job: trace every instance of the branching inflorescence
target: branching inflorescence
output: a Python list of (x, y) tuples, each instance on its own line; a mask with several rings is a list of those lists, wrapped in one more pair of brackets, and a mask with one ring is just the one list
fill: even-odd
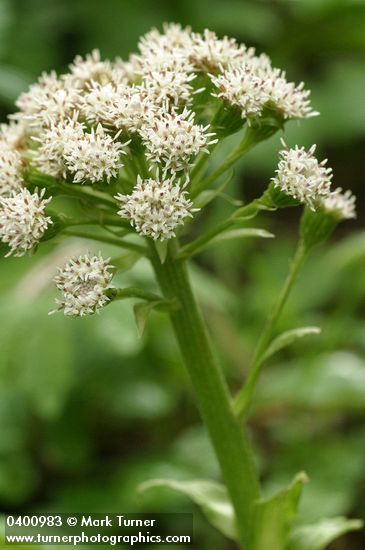
[[(259, 497), (258, 485), (247, 444), (232, 415), (234, 407), (238, 417), (246, 414), (260, 368), (273, 335), (274, 325), (305, 256), (309, 249), (329, 235), (339, 221), (355, 217), (355, 198), (350, 191), (331, 190), (332, 170), (314, 156), (316, 146), (290, 148), (283, 142), (276, 173), (263, 195), (249, 204), (238, 208), (220, 224), (181, 247), (177, 239), (200, 208), (219, 195), (225, 184), (218, 179), (254, 145), (272, 135), (291, 119), (306, 119), (319, 114), (310, 107), (309, 90), (288, 80), (284, 71), (272, 66), (270, 58), (227, 37), (220, 38), (207, 29), (201, 34), (175, 24), (167, 24), (162, 33), (154, 29), (140, 39), (138, 52), (127, 59), (102, 60), (98, 51), (74, 60), (67, 74), (45, 73), (16, 102), (18, 110), (0, 129), (0, 238), (6, 248), (5, 254), (19, 256), (36, 249), (39, 244), (58, 235), (84, 236), (132, 250), (138, 256), (146, 255), (151, 261), (164, 297), (159, 297), (138, 289), (115, 289), (111, 283), (119, 264), (88, 253), (68, 261), (55, 277), (55, 282), (62, 295), (57, 301), (58, 310), (69, 316), (81, 316), (93, 314), (115, 299), (130, 297), (151, 301), (151, 305), (170, 311), (172, 322), (195, 387), (199, 404), (211, 436), (239, 525), (237, 538), (246, 545), (252, 518), (252, 502)], [(254, 356), (251, 380), (232, 408), (190, 289), (184, 266), (185, 260), (212, 242), (219, 234), (242, 227), (259, 212), (304, 204), (298, 253), (285, 287), (270, 317)], [(208, 156), (226, 136), (245, 130), (240, 145), (217, 167), (207, 167)], [(57, 200), (59, 194), (77, 201), (80, 215), (73, 218), (65, 213)], [(97, 234), (73, 230), (76, 225), (97, 226)], [(210, 395), (202, 377), (204, 372), (211, 378)], [(255, 229), (247, 234), (258, 235)]]

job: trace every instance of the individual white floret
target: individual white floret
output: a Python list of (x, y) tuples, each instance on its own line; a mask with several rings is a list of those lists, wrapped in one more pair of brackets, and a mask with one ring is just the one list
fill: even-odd
[(58, 268), (58, 273), (54, 280), (57, 287), (63, 295), (61, 299), (55, 299), (58, 306), (58, 311), (63, 311), (64, 315), (69, 316), (83, 316), (92, 314), (98, 311), (108, 303), (109, 299), (106, 293), (110, 287), (113, 275), (112, 267), (109, 263), (109, 259), (105, 260), (100, 256), (83, 255), (77, 258), (69, 260), (63, 268)]
[(138, 176), (136, 185), (130, 195), (117, 194), (116, 198), (121, 204), (121, 208), (118, 213), (122, 218), (128, 218), (138, 233), (156, 240), (162, 240), (169, 239), (175, 236), (175, 231), (178, 226), (183, 225), (185, 219), (192, 216), (193, 209), (192, 208), (193, 204), (189, 199), (186, 191), (183, 190), (179, 184), (172, 179), (166, 179), (159, 181), (152, 179), (143, 180)]
[(121, 161), (121, 155), (125, 153), (124, 148), (125, 144), (120, 143), (107, 134), (104, 128), (99, 124), (95, 131), (93, 128), (90, 133), (84, 133), (81, 137), (77, 136), (74, 140), (70, 139), (65, 145), (63, 155), (67, 169), (73, 176), (73, 182), (78, 183), (88, 182), (95, 183), (104, 180), (108, 182), (113, 178), (117, 176), (119, 170), (123, 165)]
[(316, 146), (314, 145), (307, 151), (302, 147), (297, 146), (290, 150), (282, 140), (284, 148), (279, 154), (280, 159), (276, 173), (276, 177), (272, 180), (275, 186), (281, 189), (282, 191), (308, 205), (311, 209), (315, 210), (316, 202), (329, 194), (332, 176), (332, 169), (326, 166), (326, 159), (321, 162), (318, 161), (314, 155)]
[(51, 199), (43, 199), (45, 189), (40, 194), (36, 191), (32, 195), (29, 190), (23, 188), (22, 190), (10, 197), (0, 197), (0, 238), (2, 242), (8, 244), (10, 249), (6, 255), (23, 256), (27, 251), (32, 249), (37, 245), (52, 221), (50, 217), (46, 216), (45, 210), (47, 205)]
[(349, 219), (356, 218), (356, 209), (355, 205), (356, 201), (356, 196), (352, 194), (350, 190), (343, 192), (341, 188), (337, 188), (335, 191), (331, 192), (319, 202), (326, 212), (333, 214), (338, 220), (344, 220)]
[(208, 146), (218, 141), (210, 138), (215, 134), (207, 132), (209, 125), (205, 126), (194, 124), (194, 113), (184, 109), (184, 111), (180, 114), (174, 112), (170, 113), (166, 112), (152, 120), (150, 124), (143, 126), (140, 131), (143, 143), (147, 150), (146, 157), (154, 163), (162, 165), (164, 172), (170, 171), (175, 172), (186, 169), (194, 156), (196, 156), (201, 151), (209, 153)]
[(10, 196), (13, 192), (17, 192), (22, 189), (24, 181), (23, 175), (24, 167), (23, 161), (21, 155), (17, 150), (3, 149), (0, 148), (0, 196)]

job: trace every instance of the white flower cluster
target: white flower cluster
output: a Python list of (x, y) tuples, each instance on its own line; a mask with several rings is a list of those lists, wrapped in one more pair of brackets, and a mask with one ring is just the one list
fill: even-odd
[(241, 111), (243, 118), (251, 119), (249, 117), (259, 116), (262, 110), (264, 105), (269, 99), (265, 84), (265, 80), (261, 78), (248, 66), (239, 68), (230, 67), (218, 75), (211, 75), (212, 82), (219, 90), (217, 96), (225, 99), (233, 106), (238, 107)]
[(326, 159), (319, 163), (314, 154), (316, 148), (315, 144), (307, 151), (302, 147), (297, 146), (293, 149), (289, 149), (282, 140), (284, 148), (279, 154), (280, 160), (276, 171), (277, 175), (273, 180), (275, 186), (280, 188), (282, 191), (308, 205), (311, 209), (315, 209), (315, 204), (318, 199), (329, 194), (332, 176), (332, 169), (325, 166), (327, 161)]
[(168, 171), (174, 173), (182, 170), (188, 167), (190, 159), (195, 156), (201, 151), (208, 153), (207, 146), (216, 143), (218, 139), (212, 140), (210, 139), (215, 133), (207, 133), (208, 126), (204, 126), (194, 124), (194, 113), (186, 109), (180, 114), (174, 113), (165, 113), (154, 119), (151, 124), (143, 127), (140, 132), (142, 141), (146, 148), (146, 156), (151, 162), (162, 165), (164, 172)]
[[(65, 177), (69, 174), (76, 183), (107, 181), (117, 176), (123, 165), (120, 159), (128, 141), (134, 134), (143, 140), (148, 159), (153, 163), (162, 164), (164, 170), (172, 173), (184, 169), (200, 151), (209, 152), (208, 147), (215, 142), (206, 124), (202, 125), (195, 122), (195, 113), (186, 109), (201, 90), (201, 85), (209, 85), (209, 77), (217, 89), (214, 94), (240, 109), (244, 118), (259, 117), (265, 106), (273, 106), (282, 118), (301, 118), (314, 115), (309, 102), (309, 91), (286, 80), (284, 72), (272, 67), (269, 58), (264, 55), (256, 56), (254, 50), (227, 37), (219, 38), (209, 29), (200, 34), (175, 24), (165, 25), (162, 33), (154, 29), (142, 37), (138, 45), (139, 52), (130, 56), (129, 60), (102, 60), (99, 51), (95, 50), (85, 57), (77, 56), (68, 73), (59, 76), (54, 72), (42, 75), (37, 83), (19, 97), (16, 104), (20, 110), (11, 117), (18, 123), (24, 145), (24, 136), (28, 137), (28, 145), (34, 150), (34, 143), (38, 144), (32, 155), (32, 161), (38, 170), (53, 176)], [(21, 139), (14, 134), (13, 139)]]
[(112, 177), (116, 177), (119, 169), (123, 166), (121, 162), (121, 154), (125, 154), (124, 145), (111, 137), (100, 123), (88, 133), (84, 132), (85, 126), (74, 118), (52, 125), (43, 132), (41, 136), (32, 138), (40, 145), (33, 153), (33, 160), (35, 165), (42, 172), (55, 177), (61, 176), (65, 178), (69, 172), (75, 183), (85, 182), (95, 183), (105, 179), (108, 183)]
[(153, 114), (157, 112), (158, 107), (143, 87), (134, 85), (130, 86), (124, 83), (119, 84), (109, 83), (104, 85), (94, 82), (90, 86), (87, 92), (84, 94), (81, 105), (81, 113), (89, 124), (101, 123), (109, 128), (121, 129), (133, 133), (138, 131), (144, 123), (146, 123)]
[[(31, 193), (26, 187), (28, 176), (36, 170), (57, 179), (65, 179), (76, 184), (114, 183), (118, 185), (134, 185), (136, 174), (141, 173), (130, 194), (116, 194), (120, 217), (127, 219), (139, 234), (161, 241), (174, 237), (176, 231), (195, 210), (188, 194), (189, 169), (201, 153), (209, 154), (210, 147), (218, 142), (206, 119), (210, 113), (226, 103), (236, 108), (248, 124), (269, 112), (282, 120), (304, 118), (316, 115), (310, 105), (308, 90), (287, 80), (284, 72), (273, 67), (270, 58), (227, 37), (219, 38), (208, 29), (199, 34), (175, 24), (166, 24), (161, 32), (153, 29), (139, 40), (138, 51), (127, 59), (103, 60), (98, 49), (83, 57), (77, 55), (67, 74), (45, 73), (17, 101), (18, 112), (11, 116), (8, 124), (0, 125), (0, 239), (10, 247), (9, 253), (20, 256), (37, 246), (52, 221), (45, 213), (50, 199), (44, 199), (45, 189)], [(274, 185), (313, 208), (319, 206), (341, 218), (355, 217), (355, 199), (350, 192), (330, 191), (332, 171), (314, 157), (314, 146), (308, 152), (301, 148), (289, 149), (285, 147), (281, 154)], [(64, 297), (56, 302), (66, 315), (84, 315), (96, 312), (107, 303), (112, 274), (111, 266), (100, 256), (85, 255), (71, 261), (60, 271), (55, 280)], [(184, 186), (177, 177), (184, 177)], [(123, 174), (123, 154), (126, 166)]]
[(58, 268), (58, 273), (54, 280), (57, 287), (63, 294), (62, 299), (55, 299), (58, 306), (58, 311), (62, 311), (67, 316), (83, 316), (93, 314), (106, 305), (109, 299), (106, 293), (110, 287), (113, 275), (112, 267), (109, 263), (109, 259), (105, 260), (100, 256), (91, 256), (87, 254), (74, 259), (69, 260), (63, 268)]
[(87, 181), (95, 183), (105, 179), (109, 182), (111, 178), (116, 177), (119, 169), (123, 166), (120, 160), (123, 149), (123, 145), (108, 135), (102, 125), (99, 124), (96, 129), (92, 128), (90, 133), (85, 133), (81, 136), (76, 136), (77, 139), (66, 141), (63, 154), (66, 166), (70, 172), (74, 175), (73, 181), (77, 183)]
[(341, 187), (331, 192), (332, 168), (326, 167), (327, 159), (319, 162), (314, 155), (316, 147), (314, 144), (307, 152), (303, 147), (288, 148), (282, 139), (282, 144), (285, 148), (278, 153), (280, 158), (276, 175), (272, 180), (275, 186), (285, 193), (305, 204), (315, 211), (319, 206), (327, 212), (335, 215), (339, 220), (353, 218), (356, 216), (355, 211), (355, 203), (356, 199), (349, 190), (343, 193)]
[(9, 245), (10, 249), (7, 255), (22, 256), (37, 245), (48, 227), (52, 222), (51, 218), (45, 215), (45, 208), (51, 199), (44, 199), (44, 190), (39, 194), (36, 192), (32, 194), (26, 189), (22, 189), (20, 192), (10, 197), (0, 198), (0, 239), (5, 243)]
[(129, 219), (131, 223), (135, 228), (137, 232), (145, 236), (160, 240), (170, 239), (175, 236), (175, 230), (178, 226), (183, 224), (185, 219), (192, 216), (192, 202), (187, 198), (187, 193), (182, 190), (180, 184), (170, 179), (165, 179), (161, 181), (150, 179), (143, 181), (139, 176), (136, 185), (131, 195), (125, 195), (119, 194), (115, 197), (121, 202), (121, 210), (118, 212), (121, 217)]
[(265, 56), (258, 57), (249, 54), (239, 65), (231, 65), (225, 69), (220, 65), (220, 74), (210, 74), (212, 82), (219, 89), (214, 95), (225, 100), (230, 104), (239, 108), (243, 118), (247, 119), (249, 124), (251, 118), (260, 116), (266, 106), (272, 108), (284, 119), (295, 119), (308, 118), (320, 114), (311, 109), (309, 97), (310, 91), (304, 89), (304, 82), (297, 85), (286, 80), (285, 73), (277, 69), (271, 67), (270, 60)]

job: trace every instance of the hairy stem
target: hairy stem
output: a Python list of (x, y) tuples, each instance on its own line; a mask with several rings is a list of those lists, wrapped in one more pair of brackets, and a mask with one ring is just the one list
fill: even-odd
[(276, 324), (291, 290), (297, 279), (300, 270), (307, 256), (307, 249), (302, 241), (299, 241), (296, 251), (291, 264), (289, 272), (276, 302), (273, 307), (269, 315), (256, 347), (247, 379), (241, 391), (238, 393), (234, 402), (234, 410), (237, 417), (242, 418), (246, 416), (249, 410), (257, 383), (263, 366), (265, 353), (272, 339)]
[(167, 300), (176, 300), (180, 306), (170, 312), (170, 317), (186, 368), (190, 376), (200, 411), (207, 428), (220, 465), (223, 478), (225, 482), (235, 510), (240, 539), (242, 546), (247, 543), (250, 528), (252, 524), (253, 503), (259, 496), (259, 486), (250, 446), (245, 433), (234, 416), (226, 383), (211, 347), (207, 331), (191, 289), (185, 262), (176, 258), (176, 244), (170, 242), (169, 252), (164, 264), (161, 263), (154, 246), (151, 244), (151, 256), (154, 269), (162, 292)]

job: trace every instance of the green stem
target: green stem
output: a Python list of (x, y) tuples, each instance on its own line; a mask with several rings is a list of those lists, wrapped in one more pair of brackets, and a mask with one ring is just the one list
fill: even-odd
[(103, 193), (96, 190), (89, 189), (88, 187), (81, 188), (76, 185), (77, 184), (59, 182), (57, 185), (61, 192), (58, 194), (62, 194), (66, 196), (73, 196), (73, 197), (94, 202), (98, 205), (102, 204), (106, 206), (115, 210), (116, 208), (116, 202)]
[(95, 240), (106, 243), (123, 248), (133, 250), (140, 253), (144, 255), (148, 254), (148, 250), (143, 246), (127, 241), (123, 241), (119, 239), (107, 236), (99, 235), (94, 235), (84, 231), (76, 230), (72, 230), (66, 229), (61, 232), (66, 235), (73, 236), (93, 240)]
[(221, 233), (237, 225), (241, 220), (250, 219), (254, 217), (259, 212), (260, 208), (264, 208), (263, 201), (265, 195), (262, 197), (257, 199), (235, 211), (229, 218), (217, 225), (190, 243), (182, 247), (179, 254), (179, 258), (190, 258), (196, 255), (208, 242)]
[[(201, 155), (194, 166), (191, 171), (190, 183), (193, 188), (196, 181), (200, 176), (213, 151), (215, 150), (219, 143), (219, 141), (216, 142), (209, 147), (209, 155), (205, 152), (201, 153)], [(218, 108), (217, 111), (213, 117), (210, 126), (210, 130), (214, 132), (215, 125), (221, 114), (224, 109), (223, 103), (221, 103)]]
[(264, 356), (268, 346), (272, 339), (276, 324), (291, 290), (297, 279), (300, 270), (307, 256), (308, 251), (303, 242), (300, 240), (291, 264), (289, 272), (277, 300), (268, 317), (262, 333), (260, 337), (255, 350), (251, 367), (246, 381), (243, 387), (237, 395), (234, 404), (234, 410), (237, 417), (242, 418), (246, 416), (249, 410), (257, 383), (264, 361)]
[(72, 218), (64, 217), (64, 223), (69, 227), (80, 225), (93, 225), (106, 226), (106, 225), (119, 227), (124, 228), (131, 230), (130, 224), (125, 220), (118, 216), (105, 215), (104, 213), (100, 212), (96, 217), (88, 218)]
[(135, 287), (127, 287), (125, 288), (121, 288), (111, 289), (109, 293), (112, 300), (124, 299), (129, 298), (137, 298), (152, 302), (158, 301), (162, 301), (162, 297), (156, 294), (149, 292), (145, 291), (142, 289)]
[(165, 263), (161, 263), (154, 246), (151, 243), (151, 259), (162, 292), (167, 300), (176, 300), (179, 304), (179, 308), (169, 312), (176, 337), (194, 389), (200, 411), (207, 428), (220, 465), (222, 474), (232, 501), (236, 516), (240, 540), (242, 545), (246, 544), (252, 523), (253, 503), (259, 496), (259, 486), (249, 442), (245, 433), (234, 416), (226, 383), (211, 347), (207, 331), (191, 289), (185, 262), (171, 255), (176, 252), (176, 244), (171, 240), (168, 254)]
[(232, 224), (231, 218), (229, 218), (204, 234), (189, 244), (182, 247), (178, 255), (179, 259), (185, 259), (190, 258), (198, 254), (205, 245), (208, 242), (216, 236), (230, 228)]
[(241, 142), (218, 168), (214, 171), (206, 178), (196, 184), (191, 190), (191, 197), (194, 198), (213, 183), (214, 183), (216, 179), (229, 170), (231, 166), (235, 163), (255, 146), (259, 142), (271, 136), (276, 132), (277, 128), (269, 126), (268, 127), (262, 126), (264, 127), (247, 127), (245, 134)]
[(116, 202), (110, 197), (109, 197), (104, 193), (94, 189), (86, 185), (82, 186), (74, 183), (69, 183), (64, 180), (60, 180), (50, 176), (37, 172), (30, 172), (28, 175), (29, 180), (32, 184), (56, 190), (56, 194), (60, 195), (69, 196), (94, 202), (99, 206), (102, 205), (115, 209), (116, 207)]

